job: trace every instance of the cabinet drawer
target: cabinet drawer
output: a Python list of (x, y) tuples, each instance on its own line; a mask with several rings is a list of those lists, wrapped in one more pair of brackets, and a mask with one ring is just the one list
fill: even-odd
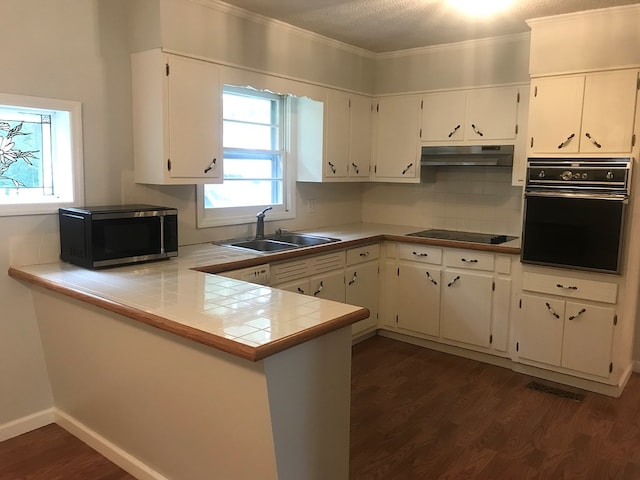
[(378, 259), (380, 254), (380, 244), (373, 244), (369, 245), (350, 249), (347, 250), (346, 255), (346, 259), (347, 265), (353, 265), (369, 261)]
[(523, 290), (563, 296), (564, 297), (577, 298), (614, 304), (617, 300), (617, 284), (613, 283), (559, 276), (525, 272), (523, 275), (522, 286)]
[(400, 244), (398, 247), (398, 257), (401, 259), (433, 264), (438, 265), (442, 265), (442, 248), (412, 244)]
[(478, 270), (493, 271), (495, 259), (493, 253), (457, 250), (447, 250), (444, 254), (444, 262), (445, 266), (450, 267)]

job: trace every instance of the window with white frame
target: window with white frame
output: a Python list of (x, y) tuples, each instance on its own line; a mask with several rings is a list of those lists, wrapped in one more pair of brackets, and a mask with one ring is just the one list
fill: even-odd
[(85, 201), (83, 197), (81, 107), (79, 102), (4, 94), (0, 94), (0, 215), (11, 215), (45, 213), (54, 213), (59, 206), (77, 205)]
[(272, 219), (292, 218), (291, 195), (293, 180), (286, 153), (287, 115), (287, 105), (283, 96), (249, 88), (225, 86), (223, 93), (223, 125), (224, 175), (222, 184), (204, 185), (198, 188), (199, 226), (230, 225), (254, 221), (257, 212), (268, 206), (273, 207), (268, 216)]

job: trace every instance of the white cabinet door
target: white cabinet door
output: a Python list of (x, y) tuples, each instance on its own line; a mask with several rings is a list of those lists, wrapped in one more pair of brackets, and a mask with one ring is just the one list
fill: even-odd
[(584, 104), (582, 118), (582, 132), (580, 140), (580, 151), (584, 153), (605, 153), (630, 152), (632, 148), (633, 129), (638, 79), (638, 72), (634, 70), (625, 70), (590, 75), (586, 76)]
[(345, 279), (346, 303), (363, 307), (368, 308), (370, 312), (369, 318), (352, 325), (352, 333), (358, 333), (377, 326), (378, 294), (378, 261), (375, 262), (369, 262), (347, 268), (345, 274)]
[(419, 140), (419, 133), (421, 113), (420, 107), (421, 97), (417, 95), (384, 97), (377, 100), (375, 115), (374, 156), (374, 170), (373, 179), (381, 181), (414, 182), (419, 182), (419, 159), (420, 155)]
[(604, 377), (608, 376), (610, 372), (610, 367), (613, 337), (615, 312), (614, 308), (596, 306), (583, 303), (566, 302), (564, 336), (562, 346), (562, 366), (574, 370)]
[(389, 327), (396, 327), (396, 322), (398, 282), (397, 264), (394, 258), (381, 263), (380, 284), (379, 289), (380, 293), (379, 312), (379, 325)]
[(456, 91), (450, 92), (438, 92), (425, 94), (423, 97), (422, 120), (421, 139), (424, 142), (450, 142), (464, 140), (465, 124), (466, 98), (466, 92)]
[(370, 168), (372, 153), (372, 100), (370, 97), (353, 94), (350, 99), (350, 154), (349, 165), (347, 166), (350, 178), (368, 179), (370, 174)]
[(442, 336), (446, 339), (478, 346), (490, 347), (492, 293), (493, 279), (492, 275), (449, 270), (444, 272), (442, 290)]
[(579, 149), (582, 105), (584, 89), (584, 77), (579, 75), (574, 77), (539, 78), (532, 81), (531, 88), (529, 126), (530, 147), (532, 153), (577, 153)]
[(187, 178), (191, 177), (214, 178), (222, 179), (222, 147), (221, 142), (222, 124), (222, 89), (220, 83), (219, 67), (211, 63), (173, 55), (167, 55), (168, 73), (167, 77), (168, 91), (169, 152), (170, 169), (169, 173), (171, 177)]
[(518, 87), (512, 87), (487, 88), (470, 90), (467, 94), (467, 106), (464, 138), (471, 141), (478, 141), (497, 140), (506, 141), (515, 139), (518, 107)]
[(327, 89), (327, 102), (325, 124), (325, 142), (326, 148), (324, 162), (324, 171), (326, 179), (337, 178), (344, 178), (348, 176), (348, 168), (350, 156), (350, 94), (332, 89)]
[(498, 277), (494, 280), (495, 284), (495, 289), (493, 293), (492, 315), (491, 326), (491, 348), (498, 351), (505, 352), (508, 350), (508, 345), (510, 318), (511, 296), (511, 288), (512, 282), (511, 278)]
[(321, 274), (310, 278), (309, 282), (310, 294), (319, 298), (341, 302), (345, 302), (344, 270), (337, 271)]
[(398, 328), (436, 337), (440, 335), (440, 298), (441, 270), (428, 265), (407, 264), (403, 263), (398, 268), (397, 313), (397, 324)]
[(565, 302), (561, 300), (522, 294), (522, 308), (518, 331), (518, 355), (523, 358), (551, 365), (560, 365), (561, 359), (563, 339)]

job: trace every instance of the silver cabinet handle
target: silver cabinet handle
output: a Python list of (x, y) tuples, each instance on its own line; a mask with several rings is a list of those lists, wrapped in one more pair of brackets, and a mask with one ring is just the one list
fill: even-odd
[(413, 165), (413, 163), (409, 163), (411, 164), (408, 164), (402, 172), (402, 175), (405, 175)]
[(548, 302), (545, 303), (545, 304), (550, 313), (556, 318), (559, 319), (560, 317), (552, 308)]
[(357, 278), (357, 272), (354, 271), (353, 277), (352, 278), (348, 283), (349, 286), (353, 285), (356, 282)]
[(217, 158), (213, 158), (209, 165), (204, 169), (204, 174), (206, 174), (214, 168), (217, 162)]
[(558, 283), (556, 286), (558, 288), (564, 289), (567, 290), (578, 290), (578, 287), (576, 286), (566, 286)]
[(297, 292), (301, 294), (305, 294), (305, 292), (302, 288), (298, 287), (297, 288)]
[(425, 272), (428, 279), (433, 285), (437, 286), (438, 284), (436, 280), (434, 279), (433, 278), (428, 271), (426, 272)]
[(312, 294), (315, 296), (317, 296), (322, 290), (324, 288), (323, 281), (321, 281), (319, 285), (317, 290)]
[(336, 172), (336, 169), (333, 163), (332, 162), (328, 162), (329, 167), (330, 167), (333, 174), (337, 173)]
[(461, 258), (461, 261), (467, 263), (478, 263), (478, 260), (476, 259), (471, 259)]
[(358, 255), (361, 257), (368, 257), (370, 254), (370, 252), (366, 251), (367, 252), (363, 252)]
[(354, 168), (356, 174), (359, 174), (359, 168), (357, 164), (352, 162), (352, 164), (351, 164)]
[(568, 316), (568, 320), (573, 320), (577, 318), (582, 315), (582, 314), (586, 312), (586, 310), (587, 309), (583, 308), (581, 310), (576, 313), (576, 314), (569, 317)]
[(421, 253), (414, 251), (411, 253), (416, 256), (422, 257), (426, 257), (429, 255), (426, 253)]
[(460, 280), (461, 277), (460, 276), (456, 276), (452, 281), (447, 284), (449, 288), (450, 287), (452, 286), (459, 280)]

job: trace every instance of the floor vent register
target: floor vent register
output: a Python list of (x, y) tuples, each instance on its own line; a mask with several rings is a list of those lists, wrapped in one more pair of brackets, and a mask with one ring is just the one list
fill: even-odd
[(527, 384), (527, 388), (547, 393), (567, 399), (577, 402), (581, 402), (585, 399), (585, 394), (577, 392), (571, 391), (537, 382), (533, 381)]

